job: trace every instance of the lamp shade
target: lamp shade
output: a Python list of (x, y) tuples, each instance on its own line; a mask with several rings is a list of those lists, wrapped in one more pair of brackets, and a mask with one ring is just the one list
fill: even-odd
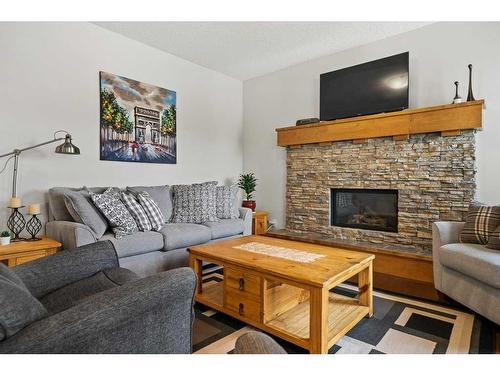
[(64, 143), (56, 147), (55, 152), (57, 153), (64, 154), (68, 154), (79, 155), (80, 153), (80, 149), (74, 145), (72, 143), (72, 139), (70, 134), (66, 134)]

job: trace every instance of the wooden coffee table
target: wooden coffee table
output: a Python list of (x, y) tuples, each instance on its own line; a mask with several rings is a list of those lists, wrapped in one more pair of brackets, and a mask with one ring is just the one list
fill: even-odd
[[(190, 266), (194, 269), (198, 277), (195, 301), (236, 318), (248, 324), (309, 350), (312, 353), (326, 353), (344, 335), (363, 318), (373, 314), (372, 295), (372, 263), (374, 255), (330, 247), (261, 236), (248, 236), (189, 248)], [(359, 298), (352, 298), (331, 292), (331, 289), (358, 274)], [(202, 270), (202, 262), (214, 263), (223, 267), (223, 282), (203, 283)]]

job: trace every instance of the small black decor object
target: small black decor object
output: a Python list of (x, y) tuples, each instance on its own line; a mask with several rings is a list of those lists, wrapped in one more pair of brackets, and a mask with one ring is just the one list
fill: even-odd
[(469, 81), (468, 92), (467, 101), (475, 101), (475, 100), (472, 89), (472, 64), (470, 64), (468, 65), (469, 71)]
[(35, 236), (40, 232), (42, 228), (42, 224), (40, 220), (38, 218), (36, 214), (34, 214), (26, 224), (26, 229), (27, 231), (31, 236), (32, 237), (26, 240), (31, 241), (37, 241), (42, 239)]
[(7, 222), (7, 226), (11, 232), (14, 236), (11, 241), (14, 242), (25, 240), (19, 236), (22, 231), (25, 227), (26, 222), (24, 216), (19, 212), (19, 208), (25, 207), (23, 206), (19, 207), (8, 207), (13, 210)]
[(462, 103), (463, 101), (462, 96), (461, 98), (458, 92), (459, 82), (457, 81), (454, 82), (455, 88), (455, 96), (453, 100), (453, 104)]

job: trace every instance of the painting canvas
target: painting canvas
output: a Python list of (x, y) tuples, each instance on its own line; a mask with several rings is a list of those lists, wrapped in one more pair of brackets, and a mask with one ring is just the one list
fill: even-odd
[(132, 162), (155, 163), (176, 164), (176, 92), (163, 88), (105, 72), (100, 72), (100, 160)]

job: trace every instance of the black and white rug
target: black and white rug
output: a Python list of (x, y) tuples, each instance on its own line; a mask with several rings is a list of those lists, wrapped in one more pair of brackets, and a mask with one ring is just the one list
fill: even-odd
[[(472, 353), (495, 353), (495, 325), (469, 311), (431, 303), (378, 291), (374, 291), (374, 314), (372, 318), (362, 320), (330, 349), (329, 354), (449, 354)], [(235, 319), (196, 303), (195, 307), (196, 317), (194, 328), (193, 341), (195, 353), (217, 354), (232, 353), (237, 337), (253, 328)], [(220, 282), (223, 278), (219, 269), (207, 267), (204, 271), (204, 283)], [(336, 288), (334, 292), (352, 297), (357, 295), (357, 287), (344, 284), (340, 287)], [(288, 353), (306, 353), (308, 351), (275, 337)]]

